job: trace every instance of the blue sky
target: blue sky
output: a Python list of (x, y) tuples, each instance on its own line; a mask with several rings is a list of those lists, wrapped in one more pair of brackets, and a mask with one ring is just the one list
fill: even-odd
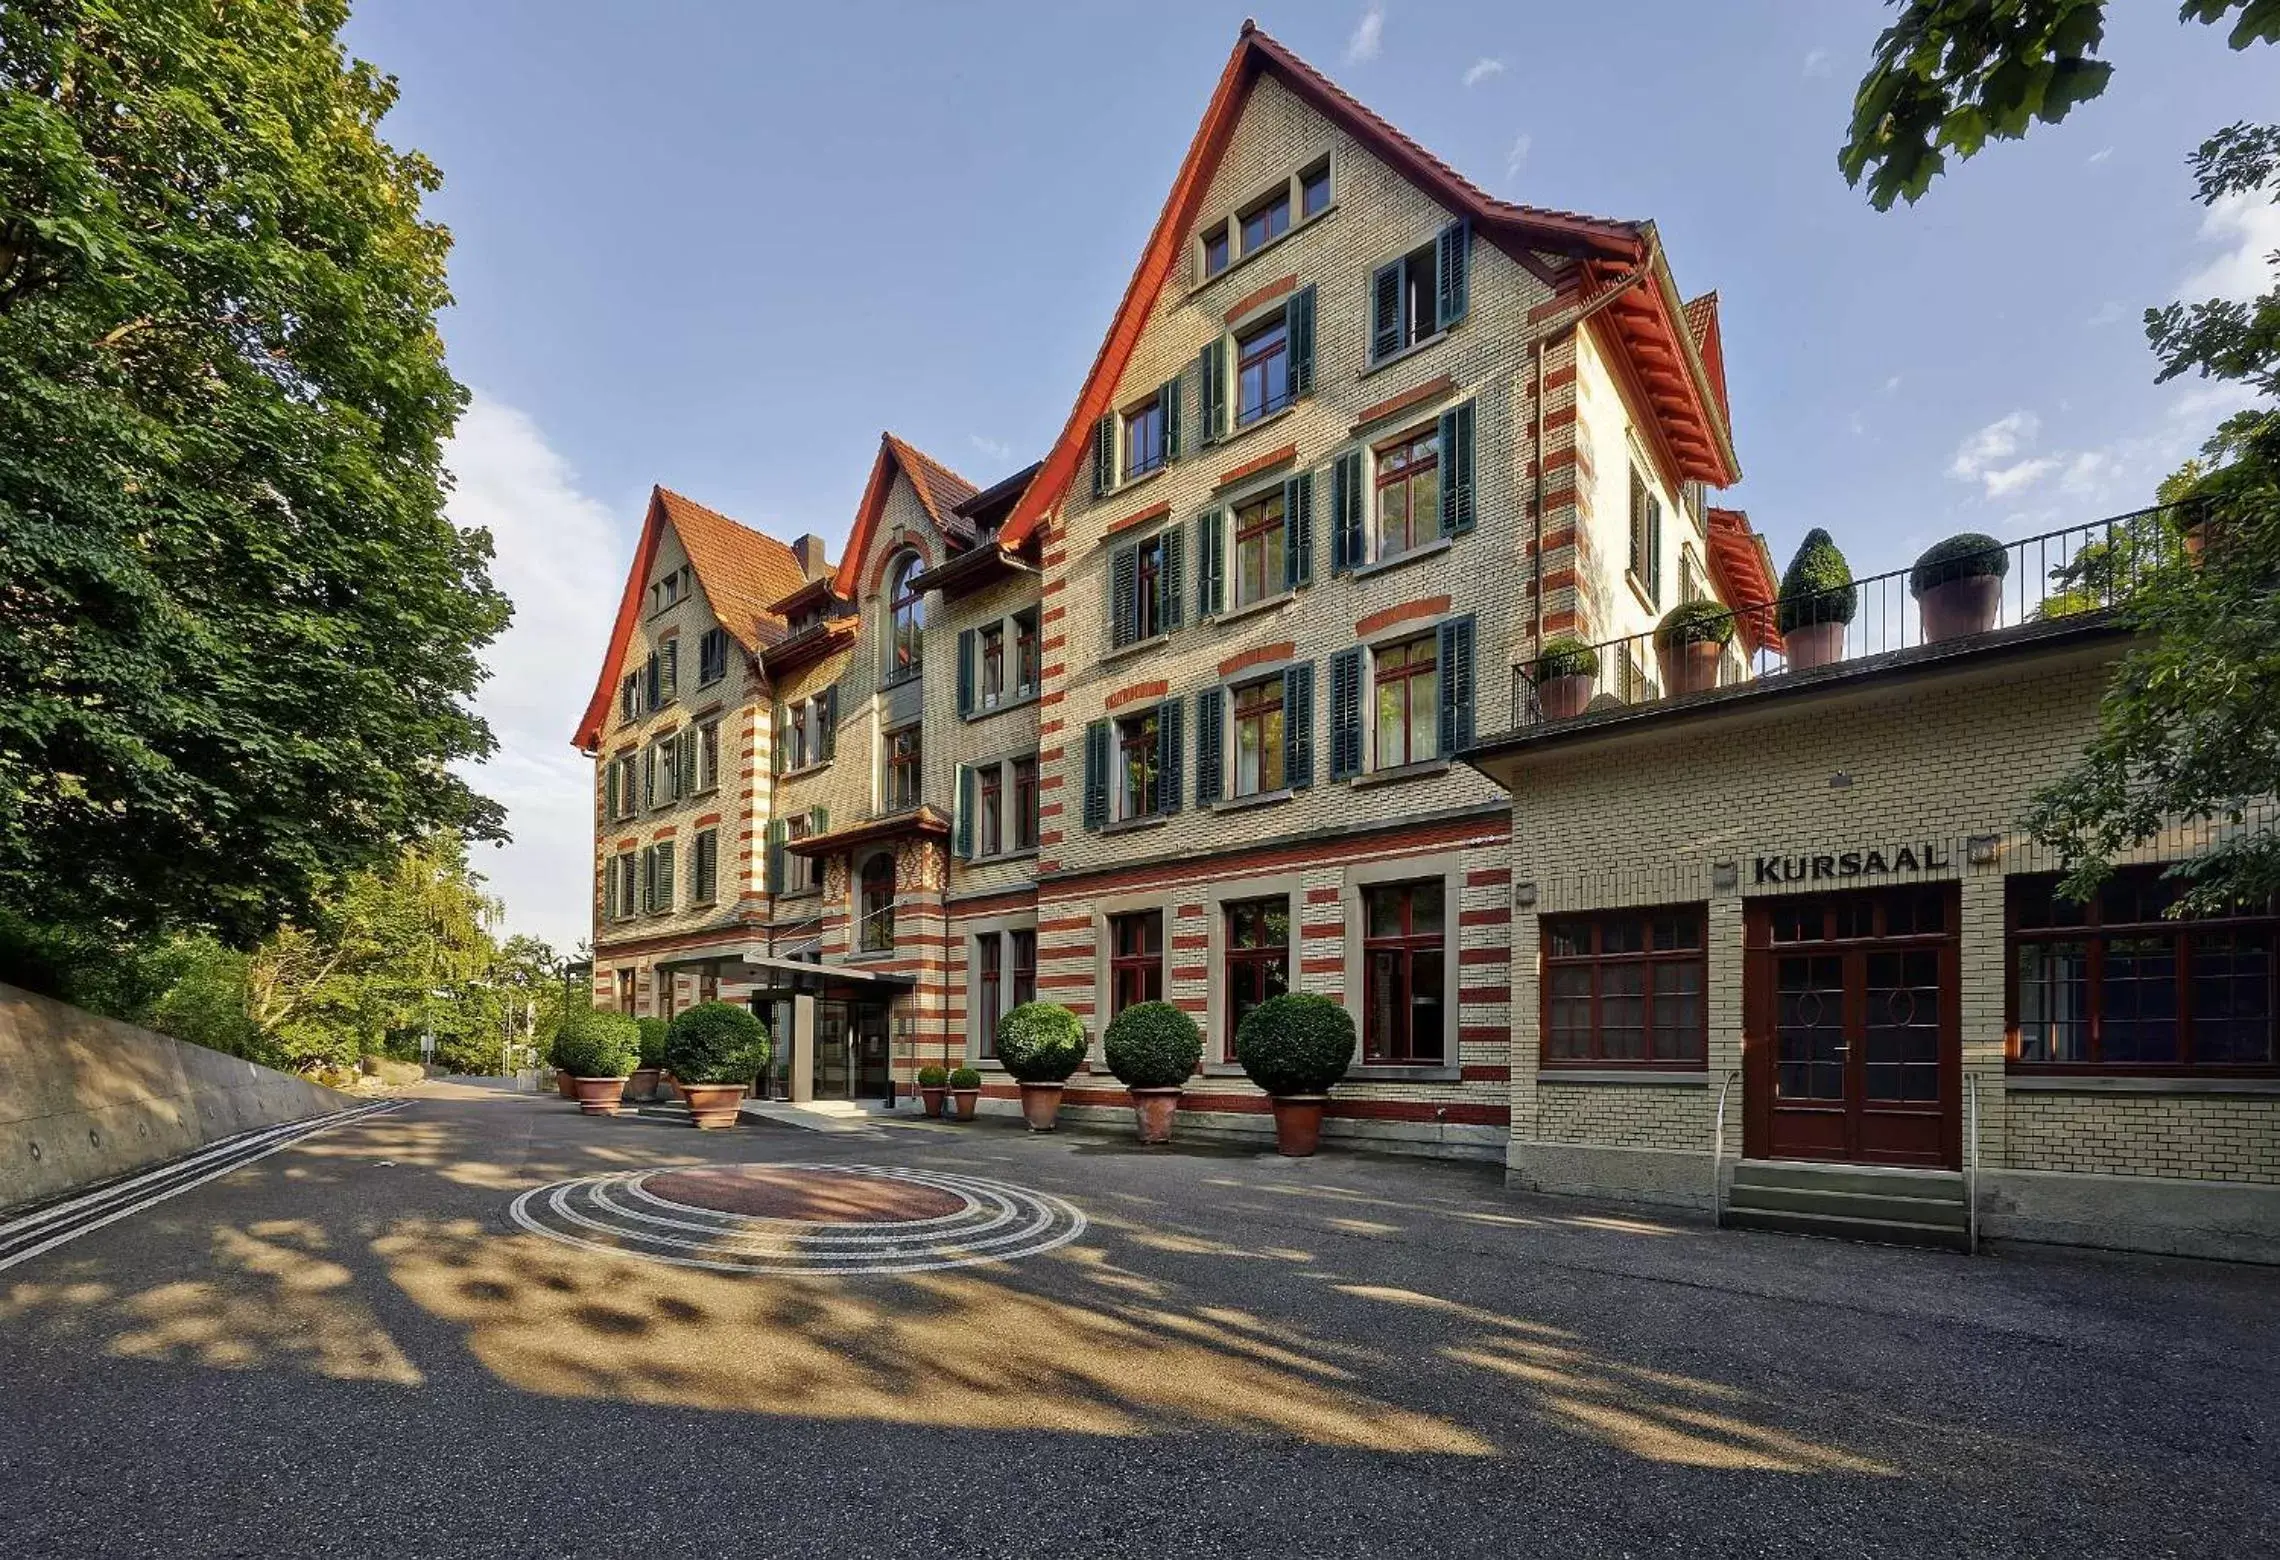
[(482, 860), (518, 928), (571, 946), (586, 932), (587, 768), (566, 744), (595, 672), (648, 485), (659, 481), (777, 534), (843, 537), (882, 427), (985, 483), (1035, 457), (1058, 430), (1246, 13), (1476, 182), (1508, 199), (1657, 222), (1683, 290), (1719, 289), (1742, 484), (1731, 492), (1785, 560), (1807, 527), (1826, 525), (1862, 574), (1905, 564), (1927, 541), (1961, 528), (2024, 535), (2135, 506), (2236, 399), (2190, 383), (2157, 388), (2137, 317), (2147, 305), (2250, 286), (2280, 238), (2273, 206), (2208, 214), (2191, 203), (2185, 153), (2221, 124), (2271, 114), (2280, 53), (2231, 54), (2218, 34), (2137, 0), (2109, 8), (2114, 88), (2068, 120), (1953, 169), (1917, 207), (1879, 215), (1834, 170), (1853, 88), (1885, 15), (1872, 0), (1607, 0), (1591, 6), (1386, 0), (1384, 5), (750, 5), (692, 0), (367, 0), (347, 30), (350, 49), (400, 80), (403, 97), (384, 130), (443, 169), (431, 212), (454, 230), (451, 364), (477, 398), (452, 451), (458, 517), (498, 536), (498, 575), (520, 608), (481, 700), (503, 742), (480, 782), (509, 804), (518, 844)]

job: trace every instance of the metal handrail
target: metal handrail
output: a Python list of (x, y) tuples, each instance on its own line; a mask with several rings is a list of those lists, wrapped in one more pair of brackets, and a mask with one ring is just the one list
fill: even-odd
[(1978, 1209), (1977, 1188), (1979, 1163), (1980, 1113), (1978, 1081), (1976, 1075), (1966, 1075), (1968, 1138), (1965, 1177), (1967, 1209), (1967, 1253), (1976, 1254), (1978, 1234)]
[(1714, 1222), (1723, 1226), (1723, 1186), (1722, 1167), (1728, 1094), (1732, 1083), (1739, 1078), (1739, 1069), (1729, 1069), (1721, 1081), (1714, 1121), (1714, 1137), (1712, 1163), (1712, 1181)]

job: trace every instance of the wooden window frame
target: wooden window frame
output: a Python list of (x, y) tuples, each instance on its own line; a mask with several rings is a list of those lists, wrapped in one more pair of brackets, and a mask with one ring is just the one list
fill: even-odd
[(918, 722), (883, 733), (882, 740), (884, 746), (882, 784), (882, 809), (889, 813), (907, 811), (920, 805), (923, 798), (922, 769), (922, 728)]
[[(787, 881), (777, 891), (783, 894), (793, 894), (813, 891), (820, 886), (820, 862), (787, 849), (780, 854)], [(804, 839), (812, 832), (812, 817), (806, 813), (785, 817), (784, 843), (787, 847), (793, 841)], [(798, 873), (802, 881), (795, 885), (788, 881), (793, 873)]]
[(975, 769), (976, 805), (976, 854), (983, 857), (996, 856), (1004, 852), (1004, 777), (1000, 765), (988, 764)]
[[(1138, 1002), (1163, 1000), (1166, 911), (1159, 907), (1114, 913), (1109, 916), (1109, 1019)], [(1154, 927), (1153, 946), (1140, 946), (1144, 939), (1126, 934), (1139, 932), (1148, 926)]]
[[(1115, 797), (1118, 821), (1155, 816), (1161, 807), (1163, 781), (1159, 769), (1161, 706), (1118, 718), (1113, 727), (1116, 749)], [(1138, 783), (1138, 799), (1133, 798), (1135, 755), (1143, 777)]]
[[(1446, 1066), (1452, 1062), (1450, 1026), (1453, 1015), (1444, 999), (1450, 903), (1447, 878), (1433, 877), (1372, 882), (1359, 885), (1362, 938), (1363, 1002), (1360, 1064), (1364, 1066)], [(1398, 1055), (1385, 1038), (1371, 1032), (1377, 1012), (1378, 956), (1384, 954), (1399, 956), (1403, 964), (1402, 987), (1409, 999), (1401, 1003), (1401, 1045)], [(1428, 952), (1444, 961), (1442, 974), (1433, 981), (1432, 998), (1443, 1014), (1434, 1055), (1418, 1055), (1414, 1025), (1417, 956)], [(1379, 894), (1401, 895), (1401, 933), (1373, 935), (1373, 901)], [(1415, 894), (1429, 887), (1442, 901), (1440, 928), (1422, 934), (1414, 929)]]
[(887, 684), (892, 685), (920, 675), (923, 661), (923, 638), (925, 626), (924, 593), (910, 589), (911, 582), (923, 576), (925, 565), (923, 557), (913, 549), (899, 553), (889, 566), (889, 628)]
[[(1287, 787), (1284, 760), (1286, 731), (1285, 679), (1279, 674), (1238, 686), (1230, 699), (1232, 735), (1232, 795), (1237, 798), (1269, 794)], [(1243, 737), (1245, 724), (1258, 725), (1258, 774), (1247, 787), (1243, 771)], [(1272, 722), (1272, 742), (1268, 741), (1268, 721)]]
[(1159, 534), (1135, 545), (1133, 553), (1134, 573), (1131, 632), (1126, 642), (1136, 644), (1153, 638), (1165, 632), (1161, 609), (1161, 579), (1168, 562), (1168, 538)]
[(1009, 946), (1006, 963), (1008, 967), (1011, 1005), (1017, 1007), (1036, 1001), (1037, 955), (1037, 934), (1034, 928), (1012, 928), (1003, 933)]
[(1016, 698), (1034, 697), (1039, 692), (1041, 681), (1041, 666), (1038, 621), (1033, 610), (1014, 614), (1014, 662)]
[(1040, 808), (1039, 762), (1036, 756), (1024, 756), (1011, 760), (1013, 804), (1013, 837), (1015, 850), (1030, 850), (1038, 847)]
[[(1259, 1001), (1291, 991), (1296, 973), (1291, 946), (1294, 896), (1288, 893), (1274, 893), (1221, 901), (1217, 907), (1222, 929), (1221, 974), (1225, 1013), (1223, 1060), (1234, 1061), (1236, 1036), (1245, 1013), (1240, 994), (1242, 983), (1249, 970), (1281, 966), (1281, 991), (1265, 990), (1270, 981), (1263, 973), (1259, 978)], [(1279, 940), (1268, 937), (1267, 929), (1273, 906), (1279, 906), (1285, 919), (1285, 933)], [(1237, 926), (1247, 915), (1258, 930), (1261, 941), (1247, 943), (1240, 940)]]
[[(719, 857), (718, 851), (719, 833), (718, 827), (707, 827), (696, 832), (692, 837), (690, 875), (691, 906), (714, 906), (718, 900)], [(708, 852), (710, 857), (709, 872), (712, 881), (710, 887), (706, 885)]]
[[(1706, 906), (1695, 903), (1541, 917), (1539, 1067), (1547, 1072), (1563, 1069), (1663, 1071), (1706, 1071), (1709, 997), (1707, 962), (1708, 924)], [(1601, 1009), (1605, 995), (1602, 972), (1611, 967), (1636, 967), (1642, 970), (1639, 993), (1642, 1057), (1607, 1056)], [(1657, 1056), (1655, 1051), (1658, 1029), (1654, 1022), (1657, 969), (1690, 965), (1695, 970), (1695, 1023), (1683, 1034), (1692, 1054)], [(1585, 1031), (1587, 1055), (1558, 1057), (1552, 1053), (1555, 970), (1588, 969), (1591, 975)], [(1655, 922), (1675, 918), (1688, 919), (1695, 933), (1692, 947), (1657, 948), (1654, 944)], [(1604, 952), (1607, 926), (1634, 922), (1641, 931), (1639, 952)], [(1556, 930), (1567, 927), (1590, 928), (1590, 951), (1576, 954), (1556, 954)]]
[[(1382, 561), (1403, 555), (1440, 538), (1440, 503), (1441, 483), (1439, 425), (1437, 421), (1396, 436), (1372, 449), (1372, 518), (1375, 534), (1375, 559)], [(1390, 548), (1387, 543), (1386, 494), (1395, 487), (1404, 490), (1407, 506), (1402, 545)], [(1419, 517), (1415, 483), (1428, 470), (1434, 474), (1434, 495), (1429, 514)]]
[[(1293, 226), (1313, 220), (1334, 204), (1336, 192), (1330, 160), (1325, 158), (1302, 170), (1297, 176), (1298, 194)], [(1319, 205), (1309, 205), (1309, 198), (1318, 181), (1322, 192), (1322, 197)]]
[[(1426, 633), (1370, 649), (1369, 751), (1372, 770), (1391, 770), (1444, 757), (1439, 748), (1440, 657), (1437, 633)], [(1402, 734), (1402, 756), (1398, 762), (1386, 762), (1380, 689), (1397, 684), (1401, 686)], [(1419, 722), (1413, 717), (1413, 691), (1408, 684), (1420, 678), (1429, 679), (1433, 689), (1433, 715), (1426, 725), (1434, 751), (1418, 754)], [(1398, 669), (1388, 672), (1385, 659), (1397, 651), (1404, 657)], [(1420, 650), (1426, 657), (1421, 663), (1414, 658)]]
[[(1163, 396), (1160, 391), (1139, 404), (1118, 414), (1117, 429), (1121, 454), (1119, 462), (1120, 483), (1133, 481), (1163, 468), (1167, 462), (1167, 430)], [(1142, 459), (1143, 436), (1148, 430), (1152, 418), (1154, 451), (1152, 458)]]
[[(1276, 313), (1238, 336), (1235, 342), (1235, 381), (1231, 425), (1237, 429), (1251, 425), (1296, 402), (1290, 369), (1288, 320), (1285, 313)], [(1279, 359), (1282, 363), (1283, 387), (1279, 398), (1268, 394), (1269, 366)], [(1246, 402), (1245, 386), (1253, 369), (1259, 370), (1259, 400), (1254, 404)]]
[(981, 625), (977, 632), (978, 658), (980, 664), (979, 695), (985, 708), (993, 707), (1002, 701), (1006, 691), (1005, 674), (1005, 636), (1002, 621)]
[(1223, 218), (1213, 227), (1200, 234), (1201, 248), (1200, 262), (1204, 279), (1208, 280), (1225, 272), (1236, 258), (1230, 224)]
[[(1247, 256), (1260, 250), (1291, 231), (1294, 224), (1294, 204), (1291, 189), (1287, 181), (1282, 187), (1254, 201), (1237, 212), (1236, 225), (1241, 254)], [(1254, 219), (1265, 219), (1263, 233), (1254, 241), (1251, 230)], [(1281, 227), (1274, 227), (1271, 215), (1279, 206), (1281, 213)]]
[[(1284, 593), (1287, 589), (1288, 516), (1283, 487), (1279, 484), (1249, 498), (1231, 509), (1229, 522), (1233, 529), (1231, 597), (1233, 608), (1239, 609)], [(1258, 588), (1249, 591), (1244, 548), (1257, 540)]]
[[(856, 943), (859, 953), (893, 952), (896, 946), (895, 912), (897, 908), (895, 859), (892, 852), (882, 851), (874, 854), (863, 863), (857, 879), (857, 901), (859, 909)], [(875, 881), (875, 869), (884, 866), (884, 893)]]
[(1003, 1005), (1004, 989), (1004, 950), (1000, 932), (992, 931), (976, 935), (976, 1012), (980, 1021), (977, 1027), (977, 1055), (984, 1060), (995, 1060), (996, 1048), (995, 1032), (999, 1021), (1006, 1009)]

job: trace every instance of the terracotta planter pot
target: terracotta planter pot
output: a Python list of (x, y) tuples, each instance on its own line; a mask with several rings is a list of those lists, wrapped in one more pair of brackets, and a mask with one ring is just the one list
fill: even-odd
[(622, 1077), (596, 1078), (578, 1077), (573, 1081), (581, 1113), (592, 1116), (613, 1116), (618, 1113), (618, 1103), (623, 1096), (626, 1079)]
[(690, 1084), (681, 1086), (695, 1124), (700, 1129), (712, 1130), (733, 1127), (739, 1119), (740, 1108), (749, 1086), (740, 1084)]
[(922, 1101), (923, 1114), (927, 1117), (938, 1119), (943, 1117), (945, 1101), (948, 1093), (946, 1086), (920, 1086), (919, 1091)]
[(1930, 643), (1987, 632), (1994, 627), (1999, 611), (2004, 581), (1994, 575), (1976, 575), (1942, 582), (1923, 591), (1917, 598), (1925, 642)]
[(660, 1068), (639, 1068), (630, 1076), (626, 1089), (626, 1099), (647, 1100), (654, 1098), (658, 1090), (661, 1073)]
[(1327, 1098), (1326, 1094), (1297, 1096), (1273, 1096), (1271, 1102), (1275, 1121), (1278, 1153), (1286, 1157), (1309, 1157), (1317, 1151)]
[(1542, 717), (1548, 720), (1571, 718), (1582, 713), (1591, 699), (1595, 679), (1591, 676), (1578, 674), (1547, 679), (1538, 685), (1538, 700)]
[(953, 1089), (951, 1093), (955, 1106), (955, 1119), (962, 1122), (971, 1121), (976, 1118), (980, 1089)]
[(566, 1100), (576, 1101), (578, 1097), (573, 1076), (565, 1070), (556, 1069), (554, 1075), (559, 1095)]
[(2192, 524), (2183, 529), (2181, 537), (2184, 552), (2188, 562), (2197, 567), (2206, 551), (2208, 526), (2205, 521)]
[(1024, 1082), (1020, 1084), (1023, 1115), (1030, 1131), (1043, 1133), (1054, 1131), (1065, 1087), (1062, 1083), (1052, 1082), (1038, 1083)]
[(669, 1089), (672, 1095), (686, 1103), (687, 1097), (685, 1088), (670, 1070), (664, 1070), (660, 1076), (665, 1089)]
[(1145, 1145), (1157, 1145), (1170, 1142), (1175, 1114), (1183, 1091), (1179, 1086), (1161, 1088), (1129, 1088), (1128, 1092), (1136, 1114), (1139, 1141)]
[(1801, 625), (1784, 634), (1787, 664), (1790, 670), (1803, 670), (1831, 664), (1844, 659), (1847, 624), (1832, 622)]
[(1678, 695), (1705, 692), (1717, 686), (1719, 665), (1724, 647), (1712, 641), (1690, 640), (1678, 645), (1665, 647), (1658, 644), (1656, 653), (1665, 695)]

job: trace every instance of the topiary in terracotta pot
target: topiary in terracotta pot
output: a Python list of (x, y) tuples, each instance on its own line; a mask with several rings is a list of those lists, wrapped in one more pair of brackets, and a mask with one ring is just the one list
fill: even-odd
[(758, 1017), (745, 1005), (718, 1001), (699, 1004), (674, 1017), (668, 1029), (663, 1057), (681, 1089), (697, 1128), (711, 1130), (736, 1125), (743, 1101), (758, 1074), (766, 1068), (771, 1054), (770, 1036)]
[(1736, 630), (1733, 612), (1713, 601), (1695, 600), (1680, 603), (1664, 615), (1653, 634), (1665, 694), (1676, 695), (1704, 692), (1716, 687), (1723, 652)]
[(1995, 626), (2001, 605), (2002, 584), (2010, 565), (2008, 549), (1994, 538), (1980, 533), (1962, 533), (1935, 544), (1921, 555), (1910, 572), (1910, 589), (1918, 604), (1925, 643), (1930, 643), (1987, 632)]
[(962, 1066), (951, 1071), (948, 1076), (948, 1085), (954, 1108), (954, 1119), (963, 1122), (973, 1121), (976, 1117), (981, 1087), (981, 1075), (974, 1068)]
[(668, 1026), (665, 1021), (650, 1016), (636, 1020), (640, 1030), (640, 1058), (626, 1088), (626, 1097), (635, 1100), (653, 1099), (659, 1088), (662, 1075), (662, 1060)]
[(1013, 1008), (1000, 1019), (996, 1037), (996, 1058), (1020, 1086), (1024, 1118), (1032, 1132), (1050, 1132), (1054, 1129), (1066, 1081), (1084, 1062), (1087, 1044), (1081, 1022), (1071, 1010), (1057, 1004), (1031, 1001)]
[(1858, 593), (1848, 563), (1825, 529), (1816, 527), (1807, 533), (1783, 577), (1776, 609), (1776, 626), (1785, 638), (1787, 666), (1802, 671), (1843, 659), (1847, 628), (1857, 613)]
[(1192, 1018), (1171, 1003), (1158, 1001), (1133, 1004), (1111, 1021), (1103, 1039), (1104, 1056), (1110, 1071), (1125, 1085), (1134, 1105), (1140, 1142), (1151, 1145), (1168, 1142), (1181, 1092), (1202, 1058), (1202, 1038)]
[(559, 1075), (570, 1076), (582, 1114), (601, 1116), (615, 1116), (624, 1091), (624, 1084), (639, 1059), (639, 1031), (634, 1019), (609, 1009), (574, 1009), (565, 1015), (551, 1047), (551, 1060)]
[(926, 1117), (939, 1119), (943, 1116), (948, 1092), (948, 1071), (938, 1064), (928, 1064), (920, 1068), (917, 1074), (917, 1083), (922, 1102), (923, 1113)]
[(1583, 712), (1591, 697), (1600, 663), (1596, 649), (1571, 636), (1556, 636), (1544, 642), (1532, 673), (1542, 719), (1553, 720), (1570, 718)]
[(1309, 993), (1285, 993), (1269, 998), (1247, 1013), (1237, 1031), (1236, 1054), (1248, 1077), (1272, 1098), (1279, 1152), (1288, 1157), (1306, 1157), (1316, 1152), (1329, 1091), (1345, 1075), (1356, 1049), (1355, 1025), (1343, 1006), (1326, 997)]

